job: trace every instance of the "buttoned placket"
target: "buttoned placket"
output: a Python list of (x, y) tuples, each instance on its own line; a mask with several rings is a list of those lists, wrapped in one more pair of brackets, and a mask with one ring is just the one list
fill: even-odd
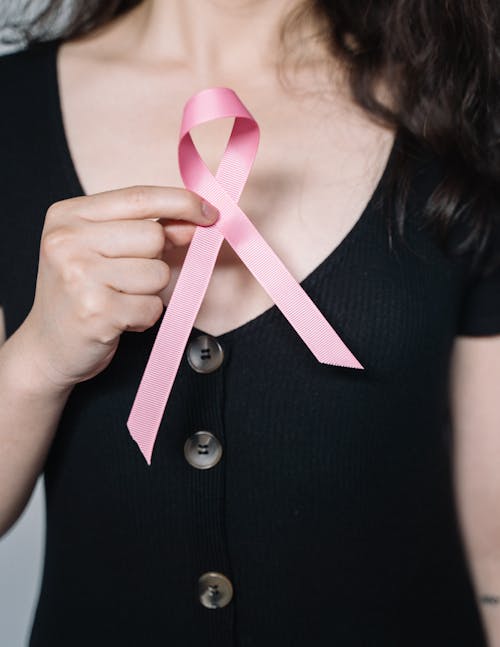
[(234, 599), (235, 593), (228, 550), (225, 523), (225, 470), (224, 389), (225, 374), (230, 355), (229, 344), (215, 336), (203, 334), (193, 328), (189, 337), (183, 359), (191, 375), (190, 382), (192, 386), (189, 396), (190, 414), (183, 447), (191, 505), (193, 559), (196, 576), (193, 582), (193, 596), (195, 596), (199, 621), (206, 624), (207, 644), (233, 646)]

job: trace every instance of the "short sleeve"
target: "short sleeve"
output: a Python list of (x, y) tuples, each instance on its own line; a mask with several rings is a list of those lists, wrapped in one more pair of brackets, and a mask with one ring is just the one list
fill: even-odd
[(500, 212), (499, 217), (495, 219), (491, 236), (478, 269), (470, 275), (464, 291), (457, 332), (458, 335), (477, 336), (500, 334)]

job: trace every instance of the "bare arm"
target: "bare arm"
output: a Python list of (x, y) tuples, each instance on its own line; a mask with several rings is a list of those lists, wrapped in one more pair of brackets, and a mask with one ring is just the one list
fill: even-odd
[[(17, 519), (28, 501), (44, 463), (65, 404), (75, 385), (93, 377), (105, 369), (112, 359), (124, 330), (142, 332), (154, 324), (164, 311), (160, 293), (169, 283), (170, 269), (162, 258), (166, 243), (183, 245), (190, 241), (197, 225), (211, 225), (218, 216), (213, 209), (204, 214), (200, 197), (186, 190), (169, 187), (131, 187), (94, 195), (74, 198), (54, 204), (47, 213), (41, 239), (39, 263), (34, 302), (30, 312), (22, 324), (0, 348), (0, 535), (6, 532)], [(3, 320), (2, 340), (6, 339)]]
[(5, 342), (5, 326), (1, 315), (0, 336), (0, 442), (1, 451), (0, 466), (0, 535), (4, 534), (15, 522), (27, 504), (42, 468), (58, 422), (71, 388), (61, 389), (47, 383), (35, 372), (33, 363), (27, 355), (22, 327)]
[(452, 367), (452, 388), (451, 397), (455, 444), (454, 457), (454, 471), (458, 510), (478, 602), (491, 647), (500, 647), (500, 335), (473, 338), (458, 337), (455, 344)]

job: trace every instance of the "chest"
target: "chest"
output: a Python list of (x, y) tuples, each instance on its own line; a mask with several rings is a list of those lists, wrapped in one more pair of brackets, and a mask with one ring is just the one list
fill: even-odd
[[(353, 105), (337, 100), (322, 101), (313, 96), (299, 98), (288, 94), (278, 86), (244, 86), (232, 86), (260, 125), (260, 143), (255, 162), (240, 201), (240, 206), (298, 281), (303, 280), (338, 246), (355, 224), (374, 191), (386, 164), (393, 141), (393, 133), (371, 123), (357, 112)], [(177, 163), (178, 134), (183, 106), (191, 94), (200, 89), (188, 77), (175, 73), (140, 75), (132, 70), (107, 66), (106, 70), (94, 69), (86, 75), (61, 58), (59, 66), (59, 85), (65, 131), (74, 167), (87, 194), (135, 184), (183, 186)], [(202, 306), (194, 325), (214, 334), (220, 334), (257, 316), (272, 305), (271, 299), (250, 273), (230, 246), (224, 241)], [(232, 125), (232, 119), (225, 119), (196, 128), (191, 134), (201, 155), (214, 175), (224, 150)], [(167, 304), (188, 248), (184, 247), (170, 250), (165, 258), (171, 269), (171, 282), (161, 295)]]

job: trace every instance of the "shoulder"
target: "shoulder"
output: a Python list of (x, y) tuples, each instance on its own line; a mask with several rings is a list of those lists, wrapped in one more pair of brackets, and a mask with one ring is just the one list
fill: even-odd
[(49, 41), (31, 46), (24, 50), (6, 53), (0, 56), (0, 85), (2, 97), (0, 104), (0, 120), (2, 131), (20, 121), (23, 117), (30, 116), (44, 110), (44, 106), (53, 100), (52, 92), (55, 72), (55, 56), (57, 49), (57, 41)]
[(51, 60), (55, 55), (59, 41), (54, 40), (44, 42), (35, 44), (26, 49), (3, 53), (0, 57), (0, 83), (3, 90), (21, 91), (32, 83), (39, 80), (39, 73), (51, 66)]
[(7, 53), (0, 56), (0, 148), (2, 152), (0, 163), (2, 170), (0, 181), (3, 187), (10, 179), (11, 174), (17, 172), (26, 164), (26, 160), (46, 148), (47, 139), (54, 130), (54, 120), (57, 113), (58, 98), (56, 64), (57, 41), (47, 41), (20, 51)]
[(497, 184), (492, 182), (486, 175), (480, 175), (476, 169), (463, 164), (457, 164), (455, 159), (434, 150), (413, 138), (405, 139), (399, 151), (401, 163), (394, 164), (396, 177), (408, 173), (408, 198), (407, 209), (409, 217), (415, 216), (421, 228), (429, 232), (442, 251), (454, 261), (467, 268), (471, 275), (487, 273), (498, 268), (500, 261), (500, 192)]

